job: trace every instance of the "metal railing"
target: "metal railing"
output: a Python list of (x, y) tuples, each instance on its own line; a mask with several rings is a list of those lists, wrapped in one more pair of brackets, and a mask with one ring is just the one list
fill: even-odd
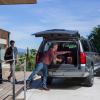
[[(8, 60), (0, 61), (1, 67), (0, 69), (2, 70), (2, 63), (9, 62), (9, 61), (13, 61), (13, 68), (10, 70), (13, 70), (13, 76), (12, 74), (13, 78), (13, 100), (15, 100), (15, 60), (24, 59), (24, 100), (26, 100), (26, 57), (22, 57), (24, 58), (20, 58)], [(1, 73), (0, 73), (1, 76), (3, 74)], [(3, 81), (3, 79), (0, 79), (1, 80)]]

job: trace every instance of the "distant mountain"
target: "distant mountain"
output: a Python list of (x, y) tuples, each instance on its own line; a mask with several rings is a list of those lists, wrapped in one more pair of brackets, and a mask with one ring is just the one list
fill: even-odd
[(27, 49), (24, 49), (18, 48), (18, 52), (27, 53)]
[[(27, 49), (24, 49), (18, 48), (18, 56), (20, 56), (22, 54), (27, 54)], [(30, 50), (29, 53), (31, 54)]]
[(22, 55), (20, 54), (26, 54), (23, 52), (18, 52), (18, 56)]
[(20, 56), (22, 54), (26, 54), (27, 53), (27, 49), (24, 49), (18, 48), (18, 56)]

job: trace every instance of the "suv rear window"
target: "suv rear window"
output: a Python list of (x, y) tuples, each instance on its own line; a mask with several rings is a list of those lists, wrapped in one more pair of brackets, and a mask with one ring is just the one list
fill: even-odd
[(67, 43), (63, 43), (63, 47), (73, 48), (77, 48), (77, 45), (75, 44), (69, 43), (71, 44)]
[(87, 51), (85, 52), (90, 51), (89, 49), (88, 42), (85, 40), (81, 40), (81, 42), (83, 46), (84, 51)]
[[(76, 43), (68, 42), (57, 42), (58, 46), (58, 51), (61, 51), (62, 48), (66, 48), (71, 49), (77, 48), (77, 44)], [(44, 50), (44, 51), (48, 51), (48, 50), (50, 47), (52, 43), (50, 42), (48, 43), (46, 43)]]

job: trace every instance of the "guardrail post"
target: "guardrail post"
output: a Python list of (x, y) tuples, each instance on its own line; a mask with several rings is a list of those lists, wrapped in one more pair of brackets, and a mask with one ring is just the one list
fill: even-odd
[(24, 58), (24, 100), (26, 100), (26, 58)]
[(0, 83), (2, 83), (2, 64), (0, 59)]
[[(12, 68), (13, 72), (13, 100), (15, 100), (15, 60), (17, 59), (10, 59), (12, 60), (8, 60), (0, 61), (0, 65), (2, 62), (13, 61), (13, 70)], [(22, 58), (17, 58), (20, 59), (24, 59), (24, 100), (26, 100), (26, 58), (24, 57)], [(2, 66), (1, 65), (1, 67), (2, 67)], [(1, 72), (0, 71), (0, 73), (1, 73)]]
[(13, 65), (13, 100), (15, 100), (15, 60), (14, 58)]

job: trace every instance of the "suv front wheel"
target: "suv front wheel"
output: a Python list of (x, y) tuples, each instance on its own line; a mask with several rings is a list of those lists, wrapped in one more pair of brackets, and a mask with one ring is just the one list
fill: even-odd
[(84, 82), (85, 86), (89, 87), (93, 86), (94, 80), (94, 70), (92, 66), (91, 65), (90, 73), (84, 80)]

